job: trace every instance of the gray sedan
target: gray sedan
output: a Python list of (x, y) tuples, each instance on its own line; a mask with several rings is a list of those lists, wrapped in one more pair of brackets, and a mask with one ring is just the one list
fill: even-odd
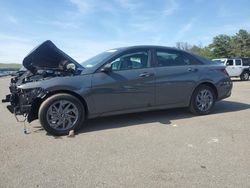
[(54, 135), (62, 135), (67, 134), (71, 130), (77, 130), (84, 125), (84, 120), (103, 116), (152, 110), (184, 107), (188, 107), (193, 114), (200, 115), (205, 115), (211, 112), (215, 102), (231, 95), (232, 83), (223, 65), (215, 63), (194, 54), (172, 48), (159, 46), (138, 46), (119, 48), (106, 51), (80, 64), (59, 49), (50, 41), (45, 41), (24, 58), (23, 65), (27, 70), (12, 78), (10, 88), (11, 94), (7, 95), (3, 102), (11, 102), (7, 107), (15, 116), (24, 115), (27, 119), (30, 122), (38, 118), (46, 131)]

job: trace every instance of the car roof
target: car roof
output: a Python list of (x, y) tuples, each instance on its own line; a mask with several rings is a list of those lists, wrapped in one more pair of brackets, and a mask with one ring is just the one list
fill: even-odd
[(227, 60), (229, 58), (217, 58), (215, 59), (211, 59), (214, 60)]
[(180, 51), (183, 52), (188, 52), (174, 47), (161, 46), (157, 45), (136, 45), (134, 46), (128, 46), (116, 48), (111, 49), (114, 50), (123, 51), (127, 50), (142, 49), (149, 49), (147, 48), (152, 49), (152, 48), (159, 49), (174, 50)]
[(231, 57), (233, 58), (222, 58), (212, 59), (215, 60), (233, 60), (244, 59), (246, 58), (241, 58), (237, 57), (239, 58), (235, 57)]

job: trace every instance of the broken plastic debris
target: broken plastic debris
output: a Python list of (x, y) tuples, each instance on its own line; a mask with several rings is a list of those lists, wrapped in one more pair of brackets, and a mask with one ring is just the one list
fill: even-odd
[(211, 143), (218, 143), (219, 141), (219, 139), (217, 138), (212, 138), (208, 141), (209, 145)]
[(31, 132), (26, 128), (24, 128), (24, 134), (30, 134)]
[(24, 134), (30, 134), (31, 133), (27, 127), (26, 124), (26, 118), (23, 122), (24, 124), (23, 125), (24, 127), (23, 128)]
[(199, 166), (204, 169), (206, 169), (206, 166), (204, 165)]
[(75, 136), (74, 131), (75, 130), (70, 130), (68, 136), (69, 137), (74, 137)]

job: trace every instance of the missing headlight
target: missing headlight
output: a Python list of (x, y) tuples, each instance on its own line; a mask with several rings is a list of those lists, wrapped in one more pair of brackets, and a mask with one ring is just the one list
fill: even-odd
[(47, 93), (47, 91), (41, 88), (34, 88), (30, 89), (23, 89), (21, 90), (20, 103), (23, 104), (28, 104), (32, 103), (35, 98), (43, 98)]

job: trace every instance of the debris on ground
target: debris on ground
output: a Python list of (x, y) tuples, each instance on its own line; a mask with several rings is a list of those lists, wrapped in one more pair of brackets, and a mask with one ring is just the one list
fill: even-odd
[(24, 134), (29, 134), (32, 133), (28, 130), (30, 129), (24, 128)]
[(206, 169), (206, 166), (202, 165), (200, 167), (204, 169)]
[(210, 141), (209, 139), (208, 144), (213, 143), (218, 143), (219, 141), (219, 139), (217, 138), (210, 138)]
[(74, 130), (70, 130), (68, 136), (69, 137), (74, 137), (75, 135)]

